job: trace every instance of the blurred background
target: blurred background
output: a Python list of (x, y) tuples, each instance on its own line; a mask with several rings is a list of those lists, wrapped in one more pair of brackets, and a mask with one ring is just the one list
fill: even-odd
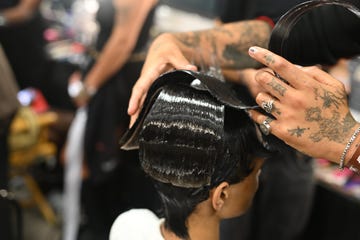
[[(116, 143), (127, 127), (128, 119), (126, 112), (127, 102), (132, 85), (139, 75), (148, 47), (154, 38), (164, 32), (177, 32), (208, 29), (220, 24), (220, 17), (224, 12), (224, 0), (161, 0), (149, 11), (146, 21), (140, 26), (141, 32), (133, 49), (123, 53), (120, 45), (119, 56), (130, 54), (118, 73), (109, 73), (109, 81), (88, 101), (89, 111), (86, 125), (80, 123), (82, 131), (74, 132), (75, 140), (69, 136), (70, 128), (80, 121), (81, 104), (74, 102), (71, 95), (76, 93), (76, 86), (71, 92), (68, 87), (73, 79), (84, 79), (93, 74), (92, 69), (97, 67), (96, 60), (100, 58), (102, 48), (111, 36), (114, 22), (112, 18), (114, 11), (111, 0), (35, 0), (26, 6), (36, 5), (32, 13), (26, 14), (24, 23), (16, 22), (10, 25), (4, 17), (6, 11), (22, 1), (0, 0), (0, 42), (1, 46), (0, 85), (0, 114), (0, 130), (2, 146), (8, 144), (9, 148), (0, 150), (0, 170), (7, 170), (0, 178), (0, 240), (39, 240), (106, 239), (108, 227), (120, 212), (133, 207), (157, 208), (156, 197), (136, 164), (137, 152), (121, 153)], [(335, 229), (349, 233), (353, 230), (338, 225), (344, 218), (353, 219), (360, 215), (360, 178), (349, 170), (341, 171), (325, 159), (314, 159), (312, 166), (315, 192), (313, 196), (309, 219), (302, 234), (303, 238), (334, 239), (342, 235)], [(359, 118), (360, 64), (359, 58), (342, 60), (327, 70), (354, 92), (349, 98), (354, 115)], [(67, 177), (68, 167), (66, 160), (69, 154), (84, 154), (89, 157), (84, 161), (80, 160), (75, 177)], [(84, 134), (88, 136), (84, 153), (78, 151), (76, 136)], [(10, 224), (3, 222), (2, 210), (11, 217)], [(120, 86), (115, 79), (131, 79)], [(105, 216), (102, 206), (107, 206), (109, 213)], [(75, 152), (69, 152), (70, 146), (75, 146)], [(120, 95), (113, 89), (121, 89)], [(3, 235), (5, 231), (11, 235)]]

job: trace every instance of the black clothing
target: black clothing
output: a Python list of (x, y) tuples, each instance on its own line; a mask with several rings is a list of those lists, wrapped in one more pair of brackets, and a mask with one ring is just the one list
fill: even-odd
[(304, 0), (275, 0), (262, 0), (240, 1), (232, 1), (226, 0), (221, 2), (221, 12), (220, 17), (221, 21), (225, 23), (230, 22), (253, 19), (260, 16), (266, 16), (270, 18), (275, 22), (289, 9), (299, 3), (304, 2)]
[[(306, 156), (300, 154), (292, 149), (274, 155), (264, 163), (259, 181), (259, 189), (255, 196), (252, 206), (245, 215), (235, 218), (222, 221), (220, 231), (220, 239), (227, 240), (261, 240), (266, 239), (289, 240), (294, 240), (299, 238), (305, 228), (311, 209), (314, 191), (314, 185), (312, 165), (312, 159)], [(254, 19), (260, 16), (265, 16), (270, 18), (275, 22), (290, 8), (299, 3), (304, 2), (303, 0), (279, 0), (275, 1), (271, 0), (259, 0), (245, 1), (229, 0), (223, 2), (224, 6), (221, 18), (222, 22), (229, 22)]]
[(46, 25), (39, 13), (37, 13), (28, 21), (14, 26), (4, 27), (0, 27), (0, 42), (3, 46), (4, 51), (12, 68), (20, 88), (22, 89), (30, 86), (40, 88), (41, 82), (48, 74), (50, 63), (46, 56), (44, 49), (45, 45), (45, 41), (43, 35)]
[(335, 64), (339, 58), (350, 58), (360, 54), (360, 17), (358, 17), (353, 13), (342, 7), (338, 6), (323, 6), (311, 11), (302, 17), (292, 30), (286, 44), (282, 55), (289, 60), (297, 64), (304, 65), (324, 64), (331, 65)]
[[(337, 6), (322, 6), (312, 10), (301, 18), (291, 31), (289, 39), (286, 43), (284, 51), (281, 55), (294, 63), (302, 65), (327, 64), (335, 64), (338, 59), (352, 57), (360, 54), (360, 18), (343, 7)], [(224, 22), (231, 22), (248, 19), (253, 19), (259, 16), (265, 16), (270, 17), (275, 23), (285, 13), (291, 8), (300, 3), (305, 2), (304, 0), (279, 0), (275, 1), (271, 0), (253, 0), (251, 1), (228, 1), (222, 2), (222, 12), (220, 19)], [(351, 3), (360, 9), (360, 1), (356, 0), (348, 0), (347, 2)]]
[(0, 3), (0, 10), (3, 9), (4, 9), (15, 6), (19, 3), (19, 0), (2, 0)]
[[(10, 26), (0, 27), (0, 42), (11, 66), (20, 89), (31, 87), (39, 89), (43, 94), (51, 107), (65, 109), (74, 110), (74, 106), (67, 92), (67, 82), (70, 75), (76, 68), (70, 64), (54, 61), (49, 58), (45, 50), (46, 42), (43, 36), (48, 24), (42, 16), (37, 10), (32, 18), (25, 22)], [(16, 0), (0, 0), (0, 10), (15, 6), (20, 2)]]
[[(128, 127), (129, 119), (127, 112), (127, 107), (133, 85), (139, 76), (143, 62), (128, 62), (98, 90), (88, 104), (88, 118), (85, 133), (85, 160), (90, 172), (90, 177), (83, 184), (82, 199), (86, 221), (84, 228), (80, 232), (80, 239), (90, 240), (95, 239), (107, 239), (112, 224), (119, 214), (132, 208), (146, 208), (156, 211), (160, 204), (157, 194), (150, 180), (141, 169), (137, 151), (128, 152), (120, 150), (118, 142), (121, 136)], [(101, 28), (97, 43), (97, 50), (101, 51), (112, 31), (113, 27), (114, 8), (111, 0), (101, 0), (97, 18)], [(134, 52), (140, 51), (146, 47), (155, 9), (152, 9), (142, 27)]]
[[(0, 190), (3, 189), (8, 190), (9, 166), (8, 157), (9, 153), (8, 149), (7, 138), (11, 121), (13, 117), (12, 115), (4, 119), (0, 119)], [(0, 226), (1, 238), (9, 240), (13, 239), (12, 232), (12, 225), (10, 220), (11, 218), (11, 210), (9, 202), (0, 196)]]
[[(310, 213), (314, 188), (314, 180), (312, 176), (311, 158), (306, 160), (296, 157), (296, 151), (292, 153), (285, 153), (274, 156), (265, 162), (260, 180), (259, 188), (251, 208), (245, 215), (238, 218), (223, 221), (221, 227), (221, 239), (228, 240), (250, 239), (254, 240), (271, 239), (285, 240), (300, 239)], [(301, 65), (324, 64), (333, 64), (341, 57), (350, 57), (360, 53), (360, 19), (341, 6), (322, 6), (311, 11), (303, 16), (292, 30), (281, 55), (293, 62)], [(236, 21), (247, 19), (253, 19), (259, 16), (267, 16), (276, 21), (289, 9), (302, 1), (297, 0), (293, 1), (283, 0), (276, 1), (270, 0), (238, 1), (226, 1), (224, 11), (221, 18), (223, 22)], [(355, 4), (360, 5), (359, 0), (350, 0)]]
[(310, 215), (312, 206), (315, 186), (315, 179), (313, 178), (312, 159), (305, 156), (300, 157), (294, 152), (290, 153), (279, 153), (266, 160), (263, 166), (259, 181), (259, 188), (252, 203), (252, 207), (243, 215), (239, 217), (221, 221), (220, 235), (222, 240), (262, 240), (266, 239), (289, 240), (297, 240), (301, 239)]
[[(106, 176), (120, 163), (118, 156), (124, 153), (119, 149), (118, 141), (120, 137), (127, 128), (129, 123), (129, 117), (127, 113), (127, 107), (133, 85), (136, 81), (140, 73), (143, 62), (128, 62), (108, 81), (100, 88), (96, 94), (90, 101), (88, 107), (88, 119), (85, 136), (85, 151), (86, 159), (92, 175), (92, 181), (99, 182), (106, 180)], [(106, 5), (112, 5), (110, 0), (103, 0), (97, 17), (102, 29), (98, 37), (99, 41), (98, 45), (100, 51), (111, 33), (109, 26), (109, 7)], [(143, 26), (135, 48), (133, 52), (143, 48), (146, 46), (149, 35), (150, 28), (154, 14), (154, 8), (149, 14)], [(114, 168), (106, 168), (111, 165)], [(105, 24), (105, 28), (101, 25)]]

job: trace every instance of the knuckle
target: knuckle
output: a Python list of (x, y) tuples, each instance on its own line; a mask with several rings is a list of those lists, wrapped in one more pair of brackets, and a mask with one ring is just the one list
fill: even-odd
[(286, 67), (286, 64), (283, 60), (279, 59), (279, 60), (274, 62), (272, 65), (273, 68), (277, 70), (281, 69)]
[(265, 93), (262, 92), (258, 93), (255, 99), (257, 103), (260, 103), (264, 98), (264, 94)]
[(260, 71), (256, 74), (255, 79), (259, 82), (264, 83), (268, 81), (269, 79), (269, 73), (265, 71)]
[(314, 66), (309, 66), (307, 69), (308, 72), (316, 72), (320, 70), (321, 69), (317, 66), (312, 65)]

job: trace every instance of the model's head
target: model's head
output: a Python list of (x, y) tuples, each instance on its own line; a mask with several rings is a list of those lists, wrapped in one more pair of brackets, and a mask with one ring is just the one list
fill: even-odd
[(190, 87), (177, 85), (165, 87), (158, 96), (145, 119), (140, 133), (139, 146), (141, 164), (146, 173), (153, 179), (163, 202), (165, 222), (165, 227), (181, 238), (188, 239), (187, 220), (201, 202), (210, 201), (213, 207), (218, 213), (220, 218), (226, 218), (238, 216), (248, 208), (257, 189), (257, 175), (263, 160), (269, 153), (258, 139), (254, 124), (243, 110), (238, 110), (225, 106), (205, 91), (196, 90)]

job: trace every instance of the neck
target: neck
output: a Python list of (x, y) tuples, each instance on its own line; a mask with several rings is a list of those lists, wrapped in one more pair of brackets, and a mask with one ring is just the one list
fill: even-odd
[[(211, 209), (201, 209), (197, 208), (194, 213), (191, 214), (187, 220), (188, 231), (190, 238), (189, 240), (219, 240), (219, 236), (220, 220), (218, 216), (212, 211), (207, 211)], [(180, 238), (168, 229), (164, 228), (164, 222), (161, 226), (161, 231), (163, 236), (165, 240), (185, 240)]]
[(204, 239), (209, 240), (219, 240), (219, 236), (220, 220), (216, 215), (211, 215), (205, 214), (207, 215), (197, 214), (193, 214), (189, 217), (188, 222), (188, 229), (190, 237), (191, 240), (202, 240)]

